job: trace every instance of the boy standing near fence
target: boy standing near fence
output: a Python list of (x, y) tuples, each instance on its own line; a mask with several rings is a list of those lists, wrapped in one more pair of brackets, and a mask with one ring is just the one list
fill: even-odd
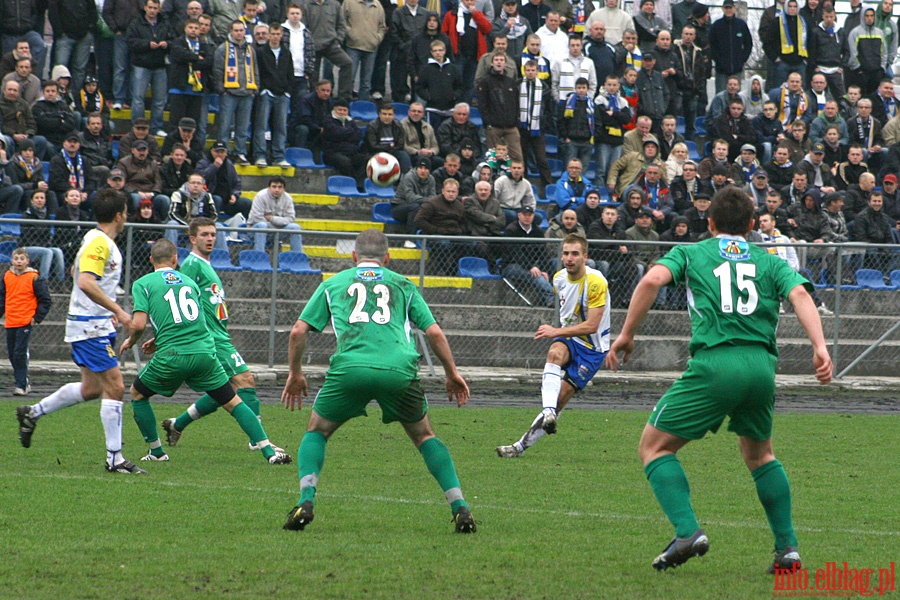
[(37, 271), (29, 266), (30, 261), (26, 249), (19, 247), (12, 252), (11, 266), (0, 281), (0, 316), (6, 313), (6, 327), (8, 355), (13, 368), (15, 382), (14, 395), (22, 397), (31, 391), (28, 375), (29, 343), (33, 326), (41, 322), (49, 312), (52, 301), (46, 280), (38, 275)]

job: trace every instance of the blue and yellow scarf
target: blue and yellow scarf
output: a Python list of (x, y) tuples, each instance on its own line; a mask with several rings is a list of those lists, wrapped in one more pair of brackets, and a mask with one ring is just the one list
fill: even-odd
[[(229, 39), (225, 40), (225, 49), (226, 63), (224, 73), (224, 89), (236, 89), (240, 88), (237, 52), (238, 46)], [(255, 78), (255, 58), (253, 50), (250, 44), (245, 44), (245, 57), (244, 64), (246, 79), (246, 89), (251, 90), (257, 90), (258, 88)]]

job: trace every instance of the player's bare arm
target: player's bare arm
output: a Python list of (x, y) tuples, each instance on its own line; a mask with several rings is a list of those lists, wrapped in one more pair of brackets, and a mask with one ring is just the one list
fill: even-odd
[(557, 328), (547, 324), (539, 326), (534, 336), (534, 339), (552, 339), (558, 337), (566, 337), (568, 338), (592, 334), (598, 330), (606, 307), (589, 308), (586, 320), (575, 325)]
[(81, 272), (78, 276), (77, 284), (80, 290), (85, 293), (90, 300), (112, 312), (117, 322), (127, 329), (131, 327), (131, 316), (123, 309), (106, 295), (99, 286), (95, 275), (88, 272)]
[(467, 383), (458, 372), (446, 337), (439, 325), (434, 323), (425, 330), (425, 334), (432, 349), (444, 367), (448, 397), (451, 402), (455, 400), (459, 408), (467, 403), (470, 393)]
[(130, 331), (130, 335), (122, 344), (119, 351), (121, 355), (129, 348), (136, 346), (145, 331), (147, 323), (147, 314), (143, 312), (139, 311), (134, 313), (129, 329)]
[(302, 357), (305, 350), (306, 340), (310, 327), (305, 321), (297, 320), (292, 328), (289, 338), (288, 354), (289, 374), (281, 398), (282, 404), (289, 410), (302, 409), (302, 397), (308, 396), (308, 385), (302, 370)]
[(638, 328), (655, 300), (659, 291), (662, 287), (671, 283), (673, 279), (671, 271), (667, 267), (660, 265), (654, 265), (640, 281), (632, 296), (625, 322), (620, 333), (612, 344), (605, 360), (606, 367), (615, 372), (620, 364), (618, 356), (618, 352), (624, 352), (622, 359), (622, 364), (627, 363), (634, 349), (634, 337)]
[(821, 385), (825, 385), (831, 381), (833, 372), (833, 365), (826, 345), (820, 317), (818, 313), (813, 300), (803, 285), (798, 285), (792, 289), (788, 297), (802, 326), (812, 344), (814, 353), (813, 360), (816, 376)]

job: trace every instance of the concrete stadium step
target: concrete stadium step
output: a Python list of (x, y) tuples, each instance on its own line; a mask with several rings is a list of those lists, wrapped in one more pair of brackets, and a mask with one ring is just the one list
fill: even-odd
[[(337, 173), (331, 169), (302, 169), (294, 168), (282, 170), (276, 167), (269, 167), (262, 171), (254, 167), (235, 167), (241, 177), (242, 189), (251, 190), (261, 190), (268, 187), (270, 177), (274, 175), (280, 175), (286, 179), (285, 190), (290, 193), (309, 194), (327, 194), (327, 178)], [(290, 171), (290, 175), (285, 174)]]
[[(317, 218), (343, 220), (371, 221), (372, 216), (372, 208), (375, 203), (384, 199), (374, 198), (345, 197), (324, 193), (303, 192), (289, 191), (295, 205), (295, 213), (298, 218)], [(259, 190), (245, 189), (242, 193), (242, 197), (252, 200)], [(298, 173), (305, 170), (299, 169), (294, 169)]]

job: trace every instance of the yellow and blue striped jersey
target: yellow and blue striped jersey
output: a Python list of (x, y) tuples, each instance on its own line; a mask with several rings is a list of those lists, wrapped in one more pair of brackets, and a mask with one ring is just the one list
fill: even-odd
[(576, 325), (587, 320), (588, 309), (594, 308), (607, 307), (604, 311), (597, 332), (571, 338), (574, 341), (590, 349), (600, 352), (607, 352), (610, 346), (610, 320), (608, 283), (600, 271), (586, 267), (585, 274), (577, 280), (571, 281), (566, 270), (562, 269), (554, 275), (552, 284), (560, 302), (560, 319), (562, 327)]

